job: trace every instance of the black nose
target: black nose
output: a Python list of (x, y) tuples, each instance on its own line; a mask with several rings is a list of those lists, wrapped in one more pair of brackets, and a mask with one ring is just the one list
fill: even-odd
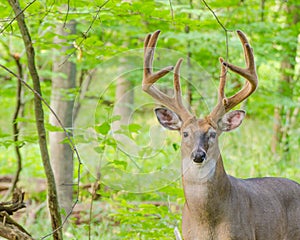
[(206, 158), (206, 153), (204, 151), (200, 150), (200, 151), (193, 152), (192, 155), (192, 160), (196, 163), (202, 163)]

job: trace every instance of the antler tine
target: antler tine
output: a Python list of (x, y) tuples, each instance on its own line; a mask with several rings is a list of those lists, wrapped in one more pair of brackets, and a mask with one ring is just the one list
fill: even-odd
[(216, 105), (209, 115), (209, 118), (216, 121), (227, 112), (225, 108), (227, 104), (227, 99), (225, 95), (225, 88), (227, 73), (227, 67), (222, 63), (224, 62), (223, 58), (220, 57), (219, 60), (221, 64), (220, 79), (218, 91), (218, 101)]
[(153, 59), (156, 45), (157, 41), (160, 32), (159, 30), (151, 34), (147, 35), (145, 39), (144, 46), (144, 73), (142, 85), (143, 90), (167, 107), (174, 111), (177, 115), (178, 114), (183, 121), (184, 121), (192, 116), (184, 106), (182, 102), (181, 90), (180, 81), (180, 67), (183, 60), (179, 59), (175, 67), (174, 74), (174, 96), (170, 97), (164, 93), (159, 90), (158, 88), (153, 85), (157, 80), (164, 76), (168, 73), (173, 70), (173, 66), (169, 66), (162, 69), (154, 73), (153, 72)]
[(173, 80), (174, 90), (174, 97), (176, 101), (179, 105), (183, 105), (182, 102), (181, 88), (180, 79), (180, 70), (181, 64), (183, 60), (181, 57), (177, 62), (174, 69), (174, 76)]
[(225, 65), (222, 63), (224, 62), (223, 58), (220, 57), (219, 60), (221, 64), (221, 68), (220, 79), (219, 87), (218, 98), (218, 102), (220, 102), (224, 101), (225, 98), (226, 100), (225, 93), (225, 89), (227, 69)]
[(182, 94), (180, 80), (180, 68), (183, 61), (183, 60), (181, 57), (177, 62), (174, 69), (174, 81), (173, 79), (174, 87), (174, 99), (176, 110), (175, 110), (183, 120), (187, 119), (193, 116), (191, 114), (183, 104), (182, 99)]
[(144, 71), (143, 86), (143, 90), (147, 89), (160, 78), (167, 74), (168, 73), (173, 70), (173, 66), (169, 66), (162, 69), (155, 73), (153, 73), (153, 61), (154, 53), (156, 46), (157, 40), (160, 33), (160, 31), (158, 30), (152, 34), (148, 34), (146, 38), (145, 37), (144, 48)]
[[(244, 53), (246, 65), (246, 68), (242, 68), (234, 65), (230, 63), (224, 61), (223, 58), (220, 58), (221, 68), (221, 72), (219, 88), (219, 93), (218, 102), (216, 106), (213, 110), (210, 115), (217, 120), (223, 115), (230, 110), (247, 98), (256, 90), (258, 84), (258, 80), (253, 52), (253, 51), (248, 41), (246, 35), (242, 31), (238, 30), (237, 33), (243, 46)], [(226, 80), (227, 69), (229, 69), (245, 78), (247, 80), (245, 84), (242, 89), (232, 96), (228, 98), (226, 98), (224, 91)]]

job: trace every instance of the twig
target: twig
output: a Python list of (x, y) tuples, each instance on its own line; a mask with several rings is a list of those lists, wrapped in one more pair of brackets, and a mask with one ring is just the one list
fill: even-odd
[[(93, 69), (88, 72), (84, 82), (86, 83), (83, 86), (83, 80), (84, 79), (79, 79), (81, 80), (79, 84), (79, 91), (78, 95), (79, 95), (77, 103), (74, 105), (73, 116), (74, 122), (77, 118), (78, 114), (81, 107), (81, 102), (85, 97), (85, 95), (89, 88), (92, 80), (92, 78), (96, 71), (96, 69)], [(85, 74), (81, 74), (81, 77), (83, 78), (83, 75)]]
[[(95, 181), (93, 185), (92, 183), (92, 190), (90, 206), (89, 211), (89, 215), (88, 232), (88, 239), (91, 240), (91, 232), (92, 228), (91, 224), (92, 220), (93, 206), (94, 200), (96, 196), (96, 192), (99, 187), (100, 183), (101, 174), (100, 173), (101, 165), (103, 154), (102, 154), (98, 162), (99, 163), (96, 168), (96, 170), (97, 176)], [(106, 145), (104, 145), (104, 151), (102, 152), (105, 152)], [(107, 137), (105, 135), (104, 142)]]
[(96, 181), (92, 185), (92, 189), (91, 200), (89, 210), (89, 214), (88, 231), (88, 238), (89, 240), (93, 239), (91, 237), (91, 229), (92, 231), (91, 225), (93, 214), (93, 208), (94, 198), (95, 200), (97, 193), (98, 188), (99, 190), (100, 182), (100, 175), (101, 177), (100, 173), (97, 173), (97, 177)]
[[(96, 15), (94, 16), (92, 21), (91, 23), (87, 29), (83, 34), (83, 38), (82, 39), (77, 45), (80, 49), (80, 47), (87, 37), (87, 35), (91, 29), (93, 25), (98, 17), (100, 13), (100, 12), (102, 9), (110, 0), (106, 0), (103, 4), (99, 6), (97, 12), (96, 10)], [(66, 58), (60, 65), (61, 66), (74, 54), (77, 49), (76, 47)]]
[(172, 0), (169, 0), (170, 9), (172, 20), (173, 22), (174, 20), (174, 12), (172, 2)]
[[(12, 121), (14, 138), (13, 136), (13, 139), (15, 144), (14, 147), (16, 153), (17, 161), (17, 169), (11, 186), (5, 195), (4, 198), (5, 199), (13, 192), (16, 187), (17, 183), (19, 180), (20, 173), (22, 169), (22, 158), (20, 150), (20, 145), (18, 145), (19, 136), (19, 132), (20, 130), (17, 121), (18, 116), (21, 111), (22, 103), (22, 85), (20, 81), (18, 81), (17, 86), (16, 106)], [(20, 57), (18, 54), (14, 54), (13, 57), (16, 63), (18, 71), (18, 76), (23, 79), (23, 70), (20, 61)]]
[(182, 240), (182, 238), (179, 230), (177, 226), (174, 228), (174, 232), (175, 238), (177, 240)]
[(63, 27), (64, 29), (66, 26), (66, 24), (68, 17), (70, 9), (70, 0), (68, 0), (67, 5), (67, 11), (64, 22)]
[[(13, 131), (14, 135), (15, 149), (17, 157), (17, 161), (18, 165), (17, 172), (14, 181), (13, 180), (12, 191), (13, 191), (18, 181), (20, 172), (21, 172), (22, 168), (22, 159), (20, 151), (20, 147), (17, 143), (19, 139), (19, 132), (20, 130), (17, 121), (17, 119), (19, 115), (22, 110), (22, 86), (21, 82), (18, 81), (17, 88), (17, 102), (15, 112), (13, 118)], [(18, 55), (14, 54), (14, 58), (18, 69), (18, 74), (22, 79), (23, 77), (23, 71), (22, 66), (20, 62), (20, 58)]]
[(16, 15), (15, 16), (12, 20), (11, 18), (11, 22), (10, 20), (9, 23), (0, 30), (0, 34), (1, 34), (10, 26), (11, 26), (12, 23), (17, 19), (19, 15), (23, 14), (27, 9), (28, 8), (34, 3), (37, 1), (35, 0), (34, 0), (28, 4), (27, 5), (27, 6)]
[(226, 38), (226, 61), (228, 61), (229, 50), (228, 47), (229, 49), (228, 44), (229, 46), (228, 41), (228, 31), (229, 31), (222, 23), (219, 19), (215, 12), (212, 9), (207, 3), (205, 0), (202, 0), (202, 1), (204, 4), (209, 10), (213, 15), (216, 20), (223, 30), (224, 30)]

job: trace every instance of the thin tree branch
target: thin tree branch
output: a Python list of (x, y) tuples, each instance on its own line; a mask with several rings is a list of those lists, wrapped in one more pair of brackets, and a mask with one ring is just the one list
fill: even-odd
[(34, 0), (28, 4), (27, 5), (24, 9), (19, 12), (17, 16), (16, 14), (15, 17), (9, 21), (9, 23), (0, 30), (0, 34), (1, 34), (10, 26), (11, 26), (12, 23), (17, 19), (19, 15), (23, 14), (32, 4), (36, 2), (36, 0)]
[[(80, 49), (80, 47), (87, 37), (88, 34), (94, 24), (100, 13), (100, 12), (102, 9), (110, 0), (106, 0), (103, 4), (99, 6), (97, 12), (96, 10), (96, 15), (94, 16), (92, 21), (91, 23), (87, 29), (83, 34), (83, 38), (82, 39), (77, 45)], [(76, 47), (74, 50), (75, 51), (72, 51), (60, 65), (61, 66), (74, 54), (77, 49)]]
[(64, 29), (66, 26), (66, 24), (68, 17), (70, 9), (70, 0), (68, 0), (67, 5), (67, 11), (64, 22), (63, 27)]
[(205, 0), (202, 0), (202, 1), (204, 4), (209, 10), (213, 15), (216, 20), (223, 30), (224, 30), (226, 39), (226, 61), (228, 61), (229, 55), (229, 51), (228, 47), (229, 49), (228, 38), (228, 31), (231, 31), (227, 29), (220, 20), (216, 14), (213, 10), (207, 3)]
[[(83, 81), (84, 74), (83, 71), (80, 77), (79, 90), (80, 88), (78, 95), (79, 95), (78, 100), (74, 105), (73, 116), (74, 122), (77, 118), (78, 114), (81, 107), (81, 102), (85, 97), (86, 93), (88, 90), (94, 74), (95, 74), (96, 70), (97, 69), (93, 69), (88, 72), (87, 71), (87, 75), (85, 81)], [(85, 84), (82, 83), (85, 82)]]
[[(16, 153), (17, 161), (17, 169), (14, 177), (13, 182), (10, 188), (5, 195), (4, 199), (5, 199), (13, 192), (16, 187), (18, 180), (19, 182), (19, 178), (22, 168), (22, 158), (21, 154), (20, 149), (21, 146), (18, 144), (19, 136), (19, 132), (20, 130), (17, 121), (17, 119), (22, 109), (22, 85), (20, 81), (19, 80), (17, 84), (16, 105), (15, 110), (12, 121), (14, 138), (13, 136), (13, 139), (15, 144), (14, 147)], [(18, 76), (23, 79), (23, 71), (22, 66), (20, 62), (20, 57), (18, 54), (14, 54), (13, 57), (16, 63), (18, 71)]]
[(174, 12), (172, 2), (172, 0), (169, 0), (170, 9), (172, 20), (173, 22), (174, 20)]

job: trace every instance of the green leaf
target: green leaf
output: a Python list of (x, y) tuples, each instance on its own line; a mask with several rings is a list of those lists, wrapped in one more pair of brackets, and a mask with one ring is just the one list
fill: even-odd
[(95, 126), (95, 128), (96, 132), (101, 134), (103, 135), (107, 135), (111, 128), (109, 123), (107, 122), (105, 122), (99, 126)]
[(176, 143), (173, 143), (172, 145), (174, 150), (177, 151), (178, 150), (180, 146)]
[(94, 148), (94, 149), (97, 153), (101, 153), (100, 154), (104, 152), (105, 146), (103, 145), (101, 145)]
[(117, 160), (115, 160), (111, 162), (107, 165), (114, 165), (115, 167), (119, 167), (120, 169), (120, 167), (124, 170), (126, 170), (128, 163), (125, 161)]
[(138, 133), (142, 128), (142, 126), (138, 124), (134, 123), (130, 124), (129, 123), (128, 128), (131, 133)]
[(121, 116), (119, 115), (115, 115), (111, 117), (110, 121), (113, 122), (121, 120)]
[(108, 146), (110, 146), (114, 148), (118, 147), (117, 146), (116, 140), (113, 138), (106, 138), (102, 143)]
[(51, 132), (63, 132), (63, 129), (61, 127), (55, 126), (49, 123), (45, 122), (45, 126), (46, 130), (50, 131)]

